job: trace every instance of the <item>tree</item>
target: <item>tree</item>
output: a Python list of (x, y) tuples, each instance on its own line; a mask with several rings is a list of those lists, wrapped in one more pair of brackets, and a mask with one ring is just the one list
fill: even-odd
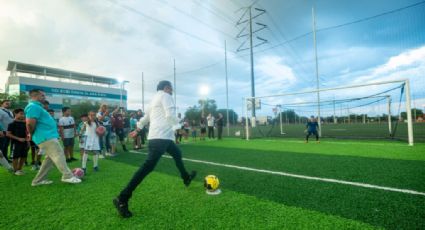
[[(286, 110), (281, 112), (282, 122), (285, 123), (296, 123), (294, 122), (299, 121), (300, 118), (298, 114), (296, 114), (294, 110)], [(275, 121), (280, 122), (280, 116), (278, 113), (277, 116), (274, 120)]]
[(29, 97), (25, 92), (21, 92), (18, 94), (10, 95), (6, 93), (0, 93), (0, 100), (4, 100), (7, 99), (11, 101), (11, 110), (18, 108), (25, 108), (28, 103), (29, 99)]
[(90, 102), (81, 102), (81, 103), (73, 105), (70, 106), (72, 112), (72, 116), (73, 116), (75, 120), (79, 120), (81, 115), (84, 114), (88, 114), (88, 112), (93, 111), (97, 112), (100, 106), (100, 104), (101, 103), (97, 102), (94, 104), (93, 104)]
[[(203, 114), (205, 118), (210, 113), (214, 116), (218, 116), (218, 113), (222, 113), (222, 114), (224, 118), (225, 125), (227, 122), (227, 114), (226, 109), (222, 109), (218, 110), (217, 109), (216, 101), (212, 99), (208, 99), (204, 100), (200, 99), (199, 101), (198, 99), (198, 105), (196, 105), (189, 107), (186, 111), (184, 115), (184, 117), (189, 119), (191, 121), (195, 120), (195, 122), (199, 123), (202, 116)], [(236, 124), (238, 119), (238, 115), (231, 109), (229, 109), (229, 113), (230, 121), (231, 124)]]
[(189, 108), (185, 113), (185, 118), (187, 118), (191, 121), (194, 120), (198, 123), (199, 123), (202, 115), (202, 112), (205, 117), (210, 113), (214, 116), (217, 114), (217, 108), (216, 101), (212, 99), (208, 99), (204, 100), (200, 99), (199, 101), (198, 99), (198, 105), (195, 105)]
[[(415, 109), (416, 111), (416, 117), (420, 117), (423, 116), (423, 111), (421, 109), (413, 108), (411, 110), (412, 115), (412, 119), (414, 119)], [(403, 119), (406, 120), (407, 118), (407, 113), (405, 112), (401, 112), (401, 114), (400, 114)]]

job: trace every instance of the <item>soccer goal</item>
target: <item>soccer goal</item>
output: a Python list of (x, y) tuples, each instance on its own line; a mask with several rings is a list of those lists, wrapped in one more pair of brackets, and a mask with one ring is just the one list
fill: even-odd
[(305, 124), (312, 115), (318, 122), (320, 137), (360, 139), (394, 139), (405, 140), (413, 146), (413, 134), (412, 117), (410, 103), (410, 91), (409, 80), (404, 80), (377, 82), (306, 91), (256, 97), (248, 97), (244, 99), (244, 137), (248, 140), (253, 138), (276, 137), (287, 137), (300, 138), (304, 137)]

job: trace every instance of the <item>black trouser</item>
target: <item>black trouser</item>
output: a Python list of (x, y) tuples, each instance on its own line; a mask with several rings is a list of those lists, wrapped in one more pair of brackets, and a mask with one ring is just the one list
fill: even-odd
[(222, 139), (223, 126), (219, 126), (217, 127), (218, 133), (218, 139)]
[(182, 154), (180, 150), (174, 142), (170, 140), (160, 139), (149, 140), (148, 147), (148, 154), (147, 158), (144, 163), (133, 176), (128, 184), (121, 192), (119, 196), (120, 201), (124, 202), (128, 202), (131, 197), (133, 192), (137, 187), (150, 172), (152, 172), (162, 155), (166, 152), (170, 154), (173, 158), (183, 180), (188, 178), (189, 175), (184, 166), (182, 159)]
[(146, 135), (147, 130), (146, 130), (144, 126), (139, 132), (138, 130), (138, 135), (140, 138), (142, 146), (143, 145), (145, 145)]
[(176, 143), (181, 142), (182, 138), (181, 130), (179, 129), (175, 131), (175, 141)]
[(319, 139), (318, 132), (316, 131), (308, 131), (308, 133), (306, 137), (306, 141), (308, 141), (309, 137), (311, 134), (315, 135), (316, 139), (317, 142)]
[(214, 135), (214, 127), (212, 126), (208, 126), (208, 137), (211, 138), (215, 138)]
[(9, 138), (5, 136), (1, 138), (0, 139), (0, 149), (3, 154), (3, 155), (7, 160), (11, 158), (8, 157), (9, 148), (10, 138)]

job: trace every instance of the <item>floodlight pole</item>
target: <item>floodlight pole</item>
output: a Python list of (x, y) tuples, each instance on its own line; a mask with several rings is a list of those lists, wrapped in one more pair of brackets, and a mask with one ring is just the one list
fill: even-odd
[(254, 70), (254, 66), (253, 47), (253, 41), (252, 37), (253, 33), (252, 26), (252, 6), (250, 6), (248, 10), (249, 10), (249, 26), (250, 44), (250, 52), (251, 70), (251, 93), (252, 101), (251, 99), (252, 107), (252, 116), (254, 119), (255, 122), (255, 115), (256, 117), (255, 110), (255, 87)]
[(173, 89), (174, 93), (173, 91), (174, 95), (174, 98), (175, 108), (176, 106), (175, 111), (175, 115), (177, 115), (177, 108), (176, 93), (176, 87), (177, 89), (176, 84), (176, 68), (175, 59), (173, 59), (174, 61), (174, 87), (173, 85), (174, 91)]
[(313, 35), (315, 54), (315, 58), (316, 76), (317, 96), (317, 100), (318, 106), (317, 110), (318, 114), (318, 121), (319, 133), (318, 131), (319, 136), (322, 136), (321, 122), (320, 105), (320, 93), (319, 89), (320, 85), (319, 82), (318, 63), (317, 53), (316, 34), (316, 23), (314, 7), (312, 8), (313, 26)]
[(122, 107), (122, 101), (123, 95), (121, 94), (123, 94), (122, 90), (123, 92), (123, 82), (120, 82), (120, 107)]
[(124, 85), (125, 83), (129, 83), (129, 81), (123, 81), (121, 82), (120, 83), (120, 108), (123, 107), (123, 97)]
[(228, 80), (227, 63), (227, 52), (226, 39), (225, 42), (225, 67), (226, 91), (226, 102), (227, 124), (226, 123), (227, 129), (227, 136), (230, 136), (230, 129), (229, 114), (229, 110), (228, 93)]
[(144, 105), (145, 105), (144, 96), (144, 85), (145, 87), (144, 78), (144, 74), (142, 71), (142, 111), (145, 112)]

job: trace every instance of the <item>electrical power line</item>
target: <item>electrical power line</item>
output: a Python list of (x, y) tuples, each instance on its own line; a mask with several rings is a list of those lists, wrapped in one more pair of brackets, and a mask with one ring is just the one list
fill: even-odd
[(212, 14), (216, 16), (222, 20), (226, 22), (231, 25), (235, 25), (234, 24), (232, 19), (229, 19), (215, 12), (211, 9), (207, 7), (202, 3), (195, 0), (194, 3), (210, 12)]
[[(315, 30), (317, 32), (321, 32), (338, 28), (366, 21), (372, 20), (376, 18), (398, 12), (411, 8), (421, 5), (425, 3), (425, 0), (420, 2), (416, 3), (403, 7), (382, 13), (372, 16), (360, 19), (345, 23), (327, 27)], [(312, 32), (308, 32), (301, 34), (272, 46), (261, 50), (255, 51), (254, 54), (260, 53), (286, 44), (289, 44), (295, 41), (312, 34)], [(189, 36), (195, 36), (183, 31), (179, 30), (173, 26), (153, 18), (142, 13), (130, 7), (127, 7), (131, 9), (128, 9), (120, 4), (120, 6), (134, 13), (139, 14), (165, 26), (169, 27), (176, 30)], [(199, 67), (194, 69), (181, 72), (177, 72), (177, 74), (185, 74), (199, 71), (205, 69), (210, 68), (225, 61), (223, 60), (214, 63)], [(196, 36), (194, 38), (202, 41), (216, 47), (222, 48), (210, 42)], [(230, 59), (242, 58), (250, 55), (249, 53), (244, 55), (238, 55), (234, 57), (230, 57)], [(118, 3), (112, 0), (107, 0), (117, 5)], [(235, 5), (238, 5), (232, 0)]]
[[(389, 11), (372, 16), (360, 19), (345, 23), (327, 27), (319, 29), (316, 30), (316, 34), (317, 33), (329, 30), (335, 29), (346, 26), (363, 22), (371, 20), (380, 17), (388, 15), (394, 13), (402, 11), (407, 9), (412, 8), (425, 3), (425, 1), (423, 1), (403, 7), (399, 8)], [(266, 51), (267, 50), (272, 49), (279, 46), (287, 44), (300, 39), (309, 35), (313, 33), (314, 32), (308, 32), (303, 34), (302, 34), (295, 37), (289, 40), (284, 41), (273, 46), (257, 51), (257, 53)]]
[(167, 5), (176, 11), (202, 24), (207, 27), (216, 31), (232, 39), (236, 40), (234, 36), (224, 31), (203, 21), (184, 11), (178, 8), (177, 7), (170, 4), (163, 0), (161, 0), (159, 1), (166, 5)]
[(128, 11), (144, 17), (150, 20), (169, 28), (179, 32), (193, 38), (216, 48), (223, 49), (223, 47), (202, 38), (196, 35), (194, 35), (178, 28), (172, 25), (157, 19), (146, 14), (132, 7), (116, 2), (113, 0), (107, 0), (113, 4), (118, 6)]

